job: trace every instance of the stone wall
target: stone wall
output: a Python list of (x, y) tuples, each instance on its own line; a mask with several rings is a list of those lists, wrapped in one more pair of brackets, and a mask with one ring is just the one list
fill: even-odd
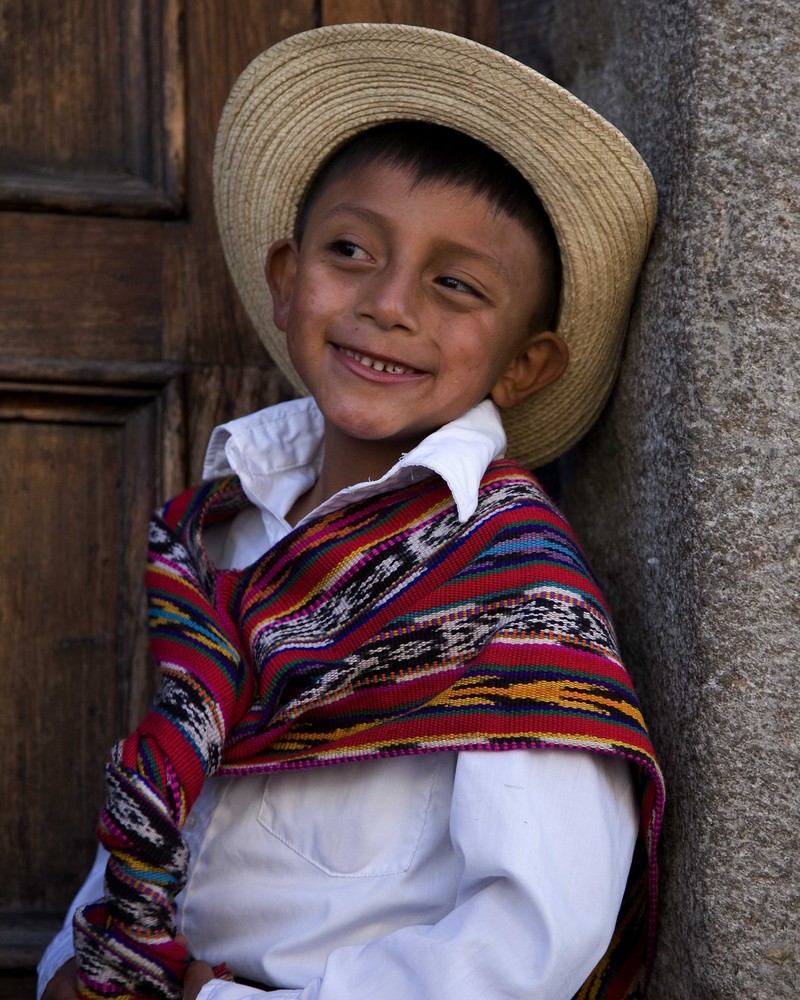
[(792, 0), (556, 0), (550, 35), (554, 76), (619, 126), (642, 152), (653, 171), (660, 193), (660, 221), (634, 309), (620, 381), (599, 425), (562, 465), (564, 504), (606, 585), (666, 773), (669, 800), (663, 850), (661, 935), (651, 1000), (778, 1000), (800, 996), (800, 478), (800, 4)]

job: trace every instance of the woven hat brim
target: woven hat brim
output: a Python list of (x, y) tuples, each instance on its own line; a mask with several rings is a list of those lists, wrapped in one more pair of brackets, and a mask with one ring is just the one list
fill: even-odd
[(656, 193), (652, 178), (640, 155), (617, 129), (557, 84), (507, 56), (472, 41), (435, 30), (406, 25), (348, 24), (321, 28), (290, 37), (258, 56), (242, 73), (231, 92), (218, 129), (214, 166), (215, 211), (228, 266), (251, 321), (277, 364), (300, 394), (308, 393), (289, 359), (282, 333), (272, 323), (272, 303), (262, 268), (271, 242), (292, 235), (297, 210), (310, 181), (326, 158), (355, 134), (387, 120), (417, 120), (445, 125), (465, 132), (499, 152), (530, 182), (551, 218), (562, 257), (562, 290), (557, 331), (569, 345), (570, 364), (559, 381), (503, 414), (510, 456), (533, 468), (565, 452), (595, 422), (616, 377), (631, 299), (656, 218)]

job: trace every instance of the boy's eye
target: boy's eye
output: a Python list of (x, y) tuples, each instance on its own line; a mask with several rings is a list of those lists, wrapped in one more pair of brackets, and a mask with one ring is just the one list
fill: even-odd
[(455, 291), (464, 292), (482, 300), (483, 295), (474, 287), (461, 280), (449, 275), (445, 275), (437, 279), (437, 282), (444, 287)]
[(351, 259), (358, 260), (367, 260), (371, 259), (369, 255), (364, 249), (354, 242), (346, 240), (334, 240), (329, 246), (332, 251), (338, 255)]

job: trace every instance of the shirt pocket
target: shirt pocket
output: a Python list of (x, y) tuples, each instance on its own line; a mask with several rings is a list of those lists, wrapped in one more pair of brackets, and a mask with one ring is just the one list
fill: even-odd
[(328, 875), (344, 877), (371, 877), (398, 874), (408, 870), (422, 840), (437, 779), (443, 768), (452, 767), (448, 754), (429, 754), (314, 767), (297, 771), (275, 772), (268, 775), (258, 815), (259, 824), (292, 851)]

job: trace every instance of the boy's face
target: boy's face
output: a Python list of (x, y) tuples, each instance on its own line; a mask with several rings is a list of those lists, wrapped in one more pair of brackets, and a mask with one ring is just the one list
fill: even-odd
[(490, 395), (501, 406), (511, 405), (557, 378), (566, 366), (566, 347), (554, 333), (530, 334), (530, 322), (540, 298), (541, 253), (526, 228), (465, 187), (432, 181), (414, 187), (406, 171), (372, 162), (325, 187), (310, 210), (301, 246), (286, 239), (271, 246), (266, 269), (274, 301), (276, 325), (286, 333), (290, 358), (330, 424), (353, 443), (385, 441), (392, 461), (432, 432)]

